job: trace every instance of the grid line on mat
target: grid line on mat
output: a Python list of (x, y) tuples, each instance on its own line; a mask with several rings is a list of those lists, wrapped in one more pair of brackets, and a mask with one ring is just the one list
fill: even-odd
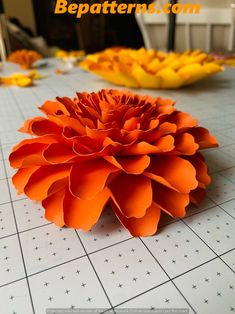
[[(7, 184), (10, 197), (11, 202), (11, 206), (13, 213), (16, 229), (17, 233), (17, 237), (19, 244), (21, 255), (23, 263), (24, 270), (26, 278), (27, 285), (29, 293), (32, 309), (34, 314), (35, 314), (34, 306), (32, 296), (28, 279), (26, 267), (24, 257), (21, 243), (19, 234), (18, 229), (15, 213), (14, 208), (12, 202), (11, 196), (9, 183), (7, 179)], [(6, 167), (4, 159), (3, 161), (4, 168), (5, 174), (6, 172)], [(2, 159), (3, 157), (3, 152), (1, 147), (0, 146), (1, 153)]]

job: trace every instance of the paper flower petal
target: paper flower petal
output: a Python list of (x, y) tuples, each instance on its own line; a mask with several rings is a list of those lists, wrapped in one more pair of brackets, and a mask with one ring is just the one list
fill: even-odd
[(12, 178), (12, 181), (14, 186), (18, 192), (18, 194), (22, 194), (24, 191), (24, 189), (28, 181), (31, 177), (34, 172), (38, 169), (40, 168), (36, 166), (33, 167), (25, 168), (21, 168), (16, 172)]
[(124, 216), (129, 217), (134, 217), (139, 218), (144, 216), (146, 212), (147, 208), (151, 207), (152, 199), (152, 192), (151, 183), (150, 179), (144, 176), (139, 176), (124, 174), (120, 174), (116, 179), (111, 182), (109, 186), (112, 193), (113, 199), (117, 204)]
[(65, 165), (52, 165), (50, 166), (43, 166), (41, 167), (33, 173), (29, 180), (24, 189), (25, 194), (30, 198), (37, 201), (41, 201), (47, 197), (48, 195), (48, 191), (52, 184), (58, 180), (65, 178), (69, 175), (71, 166)]
[(72, 147), (61, 143), (53, 143), (49, 145), (48, 145), (46, 149), (43, 152), (43, 157), (50, 163), (54, 164), (70, 162), (71, 160), (72, 159), (77, 157), (77, 156)]
[(189, 132), (192, 134), (194, 138), (196, 143), (198, 143), (200, 149), (206, 148), (210, 148), (218, 146), (217, 145), (217, 141), (215, 137), (211, 135), (207, 129), (200, 127), (198, 127), (193, 129)]
[(105, 188), (96, 195), (93, 199), (87, 200), (82, 200), (74, 196), (67, 190), (65, 195), (64, 202), (64, 216), (65, 224), (71, 227), (80, 228), (86, 231), (90, 230), (92, 227), (98, 220), (107, 202), (110, 197), (110, 192), (108, 188)]
[(102, 159), (95, 159), (91, 160), (82, 162), (78, 165), (74, 165), (71, 170), (70, 177), (70, 189), (73, 195), (79, 198), (84, 200), (89, 199), (93, 199), (98, 193), (104, 189), (106, 182), (108, 178), (111, 173), (119, 171), (119, 169), (106, 161)]
[(189, 203), (190, 199), (188, 194), (186, 194), (180, 193), (169, 188), (158, 183), (153, 183), (153, 199), (156, 204), (164, 211), (168, 214), (173, 217), (181, 217), (181, 218), (185, 216), (185, 209), (186, 207)]
[(11, 165), (14, 168), (26, 167), (31, 165), (35, 166), (36, 165), (40, 165), (47, 164), (47, 163), (43, 156), (43, 152), (48, 146), (48, 144), (40, 143), (34, 143), (30, 144), (25, 144), (18, 148), (16, 151), (12, 152), (9, 158)]
[(50, 221), (54, 222), (57, 226), (62, 227), (65, 225), (64, 218), (63, 202), (64, 200), (65, 194), (65, 190), (59, 190), (59, 191), (51, 195), (42, 201), (42, 204), (45, 209), (45, 218)]
[[(147, 170), (146, 168), (146, 174), (152, 174), (156, 176), (164, 178), (166, 181), (178, 191), (182, 193), (186, 194), (197, 187), (198, 183), (196, 179), (196, 171), (192, 164), (188, 161), (181, 158), (177, 156), (158, 156), (160, 157), (155, 157), (151, 159), (151, 164)], [(154, 176), (152, 178), (154, 181)], [(156, 177), (156, 181), (158, 181), (157, 179)]]
[(160, 221), (161, 210), (159, 206), (155, 203), (153, 202), (150, 207), (146, 210), (146, 212), (144, 216), (140, 218), (134, 218), (136, 217), (129, 218), (125, 217), (113, 201), (112, 206), (114, 210), (116, 215), (120, 221), (129, 231), (132, 235), (133, 236), (149, 236), (155, 234), (157, 230), (159, 219)]
[(116, 157), (110, 156), (104, 157), (105, 159), (120, 169), (130, 174), (139, 174), (143, 173), (145, 169), (149, 166), (150, 161), (150, 157), (146, 155), (141, 155), (143, 156), (133, 156), (123, 157), (119, 156), (115, 158)]
[(194, 137), (191, 134), (187, 133), (182, 133), (176, 137), (174, 144), (175, 146), (175, 151), (177, 151), (177, 153), (187, 155), (191, 155), (195, 154), (199, 147), (199, 146), (195, 141)]

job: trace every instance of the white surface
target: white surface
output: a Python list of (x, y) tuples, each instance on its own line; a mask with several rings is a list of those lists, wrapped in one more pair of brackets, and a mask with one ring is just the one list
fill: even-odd
[[(139, 93), (148, 93), (154, 96), (170, 97), (177, 100), (177, 108), (189, 112), (198, 119), (202, 125), (210, 128), (217, 136), (220, 143), (220, 148), (204, 152), (214, 180), (208, 191), (208, 196), (199, 209), (189, 208), (186, 218), (181, 220), (161, 219), (161, 227), (157, 235), (149, 238), (132, 238), (107, 209), (98, 224), (88, 233), (66, 229), (61, 230), (44, 219), (42, 205), (31, 202), (23, 196), (17, 196), (11, 183), (10, 178), (13, 172), (8, 165), (7, 157), (12, 146), (23, 137), (16, 132), (26, 118), (39, 115), (38, 107), (44, 101), (59, 96), (74, 96), (75, 91), (91, 91), (113, 86), (97, 78), (78, 69), (74, 70), (69, 75), (59, 76), (54, 75), (55, 61), (50, 61), (48, 68), (39, 71), (49, 76), (37, 82), (33, 88), (0, 87), (0, 126), (1, 136), (0, 181), (0, 310), (1, 314), (45, 314), (46, 307), (115, 308), (189, 308), (191, 313), (232, 314), (235, 310), (235, 252), (234, 248), (235, 240), (235, 163), (234, 159), (235, 145), (235, 70), (231, 69), (191, 87), (175, 91), (139, 91)], [(5, 74), (18, 68), (7, 64)]]

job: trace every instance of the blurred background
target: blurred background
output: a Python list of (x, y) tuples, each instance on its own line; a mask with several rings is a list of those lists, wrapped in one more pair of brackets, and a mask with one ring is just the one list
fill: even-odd
[[(137, 48), (145, 45), (148, 48), (167, 49), (169, 17), (163, 13), (159, 15), (151, 15), (141, 14), (135, 17), (135, 14), (129, 15), (95, 15), (87, 14), (78, 19), (71, 15), (55, 15), (54, 11), (56, 0), (0, 0), (0, 8), (5, 17), (1, 22), (6, 24), (9, 41), (4, 37), (6, 35), (2, 29), (2, 35), (6, 42), (7, 49), (15, 50), (24, 48), (36, 50), (45, 56), (50, 55), (55, 47), (67, 50), (76, 49), (84, 49), (87, 53), (98, 51), (111, 46), (125, 46)], [(182, 51), (188, 48), (195, 49), (199, 48), (206, 51), (234, 51), (234, 24), (235, 0), (182, 0), (178, 3), (199, 3), (201, 6), (201, 13), (197, 15), (187, 14), (181, 14), (177, 15), (176, 23), (177, 22), (175, 39), (175, 50)], [(168, 1), (158, 0), (158, 6), (160, 7)], [(78, 1), (69, 0), (70, 3), (78, 3)], [(134, 0), (127, 0), (126, 3), (135, 2)], [(89, 0), (90, 3), (97, 2), (93, 0)]]

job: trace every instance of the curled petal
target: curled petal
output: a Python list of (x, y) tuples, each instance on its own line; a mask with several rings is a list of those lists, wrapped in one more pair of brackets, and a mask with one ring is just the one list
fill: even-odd
[(51, 195), (58, 192), (58, 191), (63, 190), (68, 186), (69, 181), (68, 177), (64, 177), (64, 178), (58, 180), (53, 183), (52, 184), (49, 188), (48, 191), (48, 195)]
[(174, 137), (170, 135), (166, 135), (168, 136), (165, 136), (156, 141), (155, 145), (157, 146), (161, 153), (162, 152), (169, 152), (173, 150), (175, 146), (174, 145)]
[(114, 141), (118, 141), (121, 140), (122, 136), (120, 129), (113, 129), (101, 130), (97, 130), (91, 129), (87, 127), (86, 130), (87, 136), (95, 140), (99, 143), (100, 142), (102, 142), (106, 139), (104, 138), (111, 137)]
[(196, 142), (195, 144), (194, 138), (191, 134), (187, 133), (182, 133), (176, 137), (175, 142), (175, 150), (178, 154), (185, 155), (192, 155), (196, 153), (199, 147), (199, 146)]
[(133, 236), (148, 236), (152, 235), (156, 233), (161, 212), (160, 208), (157, 204), (153, 202), (150, 207), (146, 210), (146, 212), (144, 216), (140, 218), (129, 218), (125, 217), (117, 206), (113, 201), (111, 205), (116, 215), (125, 228), (127, 228), (132, 235)]
[(60, 190), (55, 193), (51, 195), (42, 201), (42, 205), (45, 209), (45, 218), (50, 221), (55, 223), (57, 226), (62, 227), (65, 225), (64, 218), (63, 203), (65, 194), (65, 190)]
[(125, 148), (121, 153), (123, 155), (145, 155), (149, 154), (158, 153), (160, 152), (160, 149), (157, 147), (146, 142), (139, 142), (141, 143), (137, 143)]
[(133, 217), (139, 218), (144, 216), (146, 212), (147, 208), (151, 207), (152, 201), (152, 191), (151, 182), (148, 178), (141, 175), (131, 175), (122, 173), (108, 185), (112, 193), (112, 199), (117, 205), (124, 216), (128, 218)]
[(71, 194), (69, 190), (66, 191), (64, 201), (64, 216), (65, 224), (70, 227), (76, 228), (80, 228), (86, 231), (90, 230), (94, 224), (98, 221), (103, 209), (108, 201), (110, 196), (110, 192), (108, 188), (106, 188), (99, 192), (93, 199), (87, 200), (82, 200), (78, 198)]
[(69, 145), (65, 145), (58, 143), (52, 143), (44, 150), (43, 155), (46, 160), (50, 163), (54, 164), (63, 163), (67, 162), (73, 158), (76, 157), (76, 153), (74, 152), (73, 148), (68, 146)]
[(59, 120), (58, 124), (59, 123), (65, 127), (69, 127), (76, 135), (85, 135), (85, 128), (84, 126), (79, 119), (76, 119), (71, 117), (63, 116), (58, 117), (54, 118), (53, 116), (54, 121), (58, 121)]
[(160, 131), (164, 134), (171, 133), (175, 133), (177, 129), (177, 128), (176, 124), (168, 122), (165, 122), (161, 124), (158, 129)]
[(13, 147), (12, 152), (14, 152), (16, 151), (23, 146), (27, 144), (33, 144), (37, 143), (44, 144), (49, 144), (53, 143), (62, 142), (66, 140), (60, 139), (62, 138), (56, 135), (45, 135), (47, 136), (43, 136), (36, 138), (32, 138), (23, 140), (18, 144)]
[(186, 207), (189, 203), (190, 199), (188, 194), (185, 194), (179, 193), (162, 185), (157, 183), (153, 183), (153, 199), (156, 204), (164, 211), (168, 214), (173, 217), (181, 217), (181, 218), (185, 216), (185, 209)]
[(198, 181), (198, 182), (202, 183), (206, 186), (210, 184), (211, 182), (211, 178), (208, 174), (208, 169), (206, 164), (203, 160), (201, 155), (198, 153), (193, 156), (188, 157), (188, 161), (193, 165), (196, 171), (196, 177)]
[(207, 148), (217, 147), (218, 145), (218, 143), (215, 137), (210, 134), (208, 130), (202, 127), (197, 127), (193, 129), (190, 132), (194, 138), (196, 143), (198, 143), (200, 149)]
[(36, 118), (26, 120), (24, 123), (24, 124), (20, 129), (19, 127), (18, 131), (24, 133), (31, 134), (33, 135), (32, 127), (32, 123), (36, 121), (40, 121), (45, 118), (39, 117), (34, 117)]
[(138, 119), (135, 117), (133, 117), (125, 121), (124, 126), (123, 124), (123, 129), (127, 130), (128, 131), (135, 130), (137, 126), (138, 122)]
[(57, 101), (46, 101), (39, 109), (46, 114), (49, 115), (61, 116), (62, 115), (69, 116), (69, 112), (66, 108), (61, 102)]
[(150, 157), (146, 155), (142, 155), (140, 156), (120, 157), (107, 156), (103, 158), (120, 169), (130, 174), (139, 174), (143, 173), (145, 169), (149, 166), (150, 162)]
[(62, 131), (62, 127), (61, 127), (52, 121), (42, 118), (42, 119), (37, 121), (33, 121), (31, 125), (32, 133), (38, 136), (48, 135), (53, 134), (60, 134)]
[(174, 108), (175, 102), (170, 99), (164, 99), (159, 97), (158, 99), (157, 97), (158, 103), (158, 105), (156, 109), (157, 109), (158, 113), (160, 116), (165, 115), (169, 115), (174, 112), (175, 112), (176, 109)]
[(38, 143), (33, 143), (31, 144), (26, 144), (20, 147), (16, 150), (11, 153), (9, 157), (10, 163), (13, 168), (19, 168), (23, 166), (26, 167), (30, 166), (43, 165), (47, 164), (47, 162), (44, 158), (43, 155), (43, 151), (47, 148), (48, 144)]
[(98, 193), (104, 189), (107, 180), (110, 174), (119, 171), (117, 167), (102, 159), (96, 159), (92, 160), (85, 161), (73, 166), (70, 175), (70, 190), (73, 195), (79, 198), (84, 200), (93, 199)]
[[(192, 164), (188, 161), (181, 158), (177, 156), (172, 155), (172, 156), (153, 157), (150, 166), (146, 169), (145, 174), (147, 176), (158, 182), (163, 184), (169, 187), (172, 186), (178, 191), (182, 193), (188, 193), (197, 187), (198, 183), (196, 179), (196, 171)], [(157, 177), (160, 177), (168, 183), (169, 185), (163, 183), (163, 181)]]
[(16, 172), (12, 178), (12, 180), (13, 184), (18, 192), (18, 194), (22, 194), (24, 191), (24, 189), (28, 181), (32, 175), (39, 167), (35, 166), (33, 167), (25, 168), (21, 168)]
[(196, 119), (195, 119), (190, 115), (184, 112), (181, 112), (177, 111), (170, 117), (169, 118), (169, 122), (170, 122), (176, 125), (178, 131), (186, 130), (194, 127), (197, 126), (198, 123)]
[(41, 167), (33, 173), (25, 187), (24, 190), (25, 193), (30, 199), (40, 201), (48, 197), (48, 191), (51, 186), (55, 181), (60, 180), (66, 177), (69, 175), (71, 166), (65, 165), (53, 165), (48, 166), (43, 166)]
[(19, 129), (20, 132), (26, 133), (39, 136), (49, 135), (56, 134), (61, 134), (62, 130), (63, 130), (62, 127), (53, 121), (41, 117), (37, 117), (37, 118), (27, 120), (24, 125), (24, 126)]
[(74, 139), (74, 145), (73, 143), (74, 150), (77, 154), (84, 155), (92, 154), (100, 152), (103, 148), (101, 144), (101, 143), (98, 142), (94, 140), (94, 139), (87, 136), (82, 136)]

